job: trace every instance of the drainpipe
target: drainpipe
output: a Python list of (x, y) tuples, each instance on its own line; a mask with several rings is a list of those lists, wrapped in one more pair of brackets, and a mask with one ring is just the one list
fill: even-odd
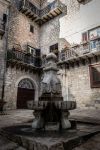
[(25, 0), (24, 1), (24, 7), (25, 5)]
[(5, 91), (4, 93), (5, 87), (5, 82), (6, 72), (7, 68), (6, 70), (7, 57), (8, 43), (8, 33), (9, 21), (8, 23), (9, 17), (9, 13), (10, 5), (7, 9), (7, 20), (5, 29), (5, 33), (4, 37), (5, 35), (4, 40), (4, 68), (3, 79), (2, 92), (1, 97), (1, 101), (2, 105), (1, 103), (1, 109), (0, 110), (1, 114), (5, 114), (3, 108), (4, 110), (4, 103), (5, 105), (4, 99), (4, 95)]

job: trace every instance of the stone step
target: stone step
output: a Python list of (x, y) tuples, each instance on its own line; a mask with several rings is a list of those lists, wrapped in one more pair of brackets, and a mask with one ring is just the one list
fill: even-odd
[(39, 150), (44, 150), (42, 149), (49, 150), (71, 150), (79, 145), (83, 144), (85, 142), (91, 137), (98, 133), (100, 133), (100, 128), (97, 126), (92, 125), (80, 124), (77, 126), (77, 130), (64, 130), (64, 132), (52, 131), (51, 130), (49, 131), (47, 130), (46, 132), (42, 131), (36, 132), (32, 130), (31, 130), (30, 126), (25, 124), (26, 125), (19, 125), (11, 127), (6, 128), (0, 132), (4, 135), (10, 139), (17, 143), (23, 147), (27, 148), (25, 149), (34, 150), (32, 149)]
[(21, 147), (16, 143), (15, 143), (0, 135), (0, 150), (25, 150), (25, 148)]

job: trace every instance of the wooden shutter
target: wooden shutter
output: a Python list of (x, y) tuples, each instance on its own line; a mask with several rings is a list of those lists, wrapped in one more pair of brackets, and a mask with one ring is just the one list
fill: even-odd
[(82, 42), (87, 42), (88, 40), (88, 36), (87, 32), (83, 32), (85, 33), (82, 33)]
[(100, 86), (100, 64), (98, 64), (90, 66), (90, 75), (91, 87), (94, 88), (99, 88)]

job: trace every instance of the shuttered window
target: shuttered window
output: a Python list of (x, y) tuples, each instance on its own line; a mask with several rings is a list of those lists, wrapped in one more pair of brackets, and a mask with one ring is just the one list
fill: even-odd
[(91, 65), (90, 68), (90, 77), (91, 87), (93, 88), (97, 88), (98, 87), (99, 89), (100, 85), (100, 64), (95, 64), (97, 65)]

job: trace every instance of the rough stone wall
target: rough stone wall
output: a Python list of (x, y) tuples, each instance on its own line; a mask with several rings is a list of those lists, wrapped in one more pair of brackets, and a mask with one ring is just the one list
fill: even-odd
[[(57, 17), (49, 21), (43, 25), (42, 26), (40, 32), (41, 30), (40, 35), (40, 44), (41, 50), (43, 54), (46, 54), (50, 52), (49, 49), (50, 46), (54, 44), (58, 43), (59, 49), (60, 50), (66, 46), (64, 45), (67, 45), (68, 44), (66, 40), (63, 38), (64, 39), (60, 38), (60, 19), (65, 16), (65, 14), (61, 14), (63, 15), (60, 15)], [(53, 1), (54, 0), (44, 0), (42, 4), (42, 8), (46, 7), (47, 5)], [(61, 2), (67, 6), (67, 0), (62, 0)]]
[[(8, 39), (8, 49), (10, 49), (11, 50), (13, 46), (17, 45), (16, 44), (20, 45), (22, 50), (26, 50), (27, 46), (27, 44), (34, 47), (35, 48), (39, 48), (39, 35), (40, 31), (39, 26), (30, 19), (20, 12), (18, 10), (15, 3), (13, 2), (18, 2), (13, 0), (11, 2), (10, 12), (9, 21)], [(36, 92), (35, 95), (35, 100), (39, 99), (38, 98), (39, 86), (39, 74), (35, 72), (33, 73), (23, 71), (19, 70), (17, 70), (14, 68), (11, 69), (9, 66), (7, 69), (5, 81), (5, 93), (4, 98), (7, 103), (5, 106), (5, 109), (16, 109), (17, 93), (17, 87), (18, 89), (17, 81), (18, 83), (20, 79), (28, 78), (32, 80), (35, 85)], [(31, 33), (30, 30), (30, 24), (34, 26), (34, 33)], [(39, 5), (38, 1), (34, 1), (35, 5), (36, 3), (38, 8), (39, 6)]]
[(6, 76), (5, 87), (5, 94), (4, 98), (7, 103), (5, 106), (6, 109), (16, 109), (17, 98), (17, 94), (18, 84), (21, 80), (27, 78), (31, 80), (33, 82), (35, 90), (35, 100), (38, 100), (39, 92), (39, 83), (40, 79), (37, 73), (33, 72), (35, 73), (31, 73), (19, 70), (16, 70), (16, 68), (10, 68), (10, 66), (7, 70)]
[[(93, 20), (95, 18), (96, 18), (95, 15), (97, 10), (95, 10), (98, 3), (98, 5), (100, 4), (99, 0), (94, 0), (96, 1), (90, 0), (91, 1), (86, 1), (85, 5), (81, 4), (79, 4), (77, 0), (63, 0), (62, 2), (66, 4), (67, 6), (67, 15), (63, 16), (57, 16), (59, 17), (53, 19), (46, 23), (41, 27), (41, 32), (40, 41), (41, 49), (42, 53), (47, 54), (48, 54), (49, 50), (49, 46), (54, 45), (52, 44), (58, 43), (59, 45), (59, 51), (66, 46), (72, 44), (73, 42), (73, 40), (71, 44), (68, 39), (71, 41), (72, 38), (78, 42), (77, 39), (80, 41), (83, 40), (80, 38), (82, 38), (81, 34), (86, 31), (92, 28), (94, 24), (95, 28), (97, 26), (97, 22), (93, 22)], [(91, 88), (90, 85), (90, 79), (89, 68), (88, 64), (84, 66), (83, 66), (72, 68), (69, 70), (62, 69), (64, 70), (62, 71), (61, 69), (60, 72), (64, 72), (59, 75), (59, 76), (62, 82), (63, 88), (63, 92), (64, 100), (76, 100), (77, 102), (78, 107), (94, 107), (95, 101), (95, 100), (99, 100), (100, 94), (100, 88)], [(90, 13), (92, 10), (92, 5), (94, 8), (95, 12), (94, 12), (94, 18), (93, 18), (93, 16), (90, 16), (90, 22), (88, 20), (86, 23), (86, 16), (92, 14)], [(42, 6), (43, 7), (45, 7), (50, 1), (45, 0)], [(82, 25), (81, 22), (79, 20), (79, 18), (81, 19), (82, 17)], [(74, 24), (78, 26), (76, 26), (74, 28)], [(88, 15), (88, 11), (89, 9), (89, 13)], [(88, 23), (88, 21), (89, 22), (89, 26)], [(91, 27), (90, 25), (91, 22)], [(85, 19), (85, 23), (84, 21)]]
[[(7, 29), (5, 29), (5, 33), (2, 37), (0, 34), (0, 100), (2, 96), (2, 89), (4, 77), (5, 65), (5, 55), (6, 47), (6, 43)], [(3, 19), (3, 14), (7, 14), (9, 9), (9, 1), (5, 0), (0, 0), (0, 24)], [(6, 24), (7, 26), (7, 23)]]
[[(44, 54), (48, 54), (49, 52), (49, 47), (54, 44), (58, 43), (59, 47), (59, 51), (60, 50), (71, 43), (68, 42), (68, 36), (71, 40), (73, 34), (74, 38), (76, 31), (77, 33), (78, 25), (76, 29), (72, 26), (72, 22), (74, 21), (73, 26), (76, 21), (81, 15), (81, 13), (85, 12), (85, 7), (88, 8), (88, 3), (85, 5), (81, 5), (76, 1), (78, 0), (62, 0), (61, 2), (67, 5), (67, 15), (61, 15), (49, 21), (40, 27), (35, 23), (30, 20), (30, 19), (20, 12), (17, 9), (14, 3), (11, 4), (10, 13), (9, 29), (8, 44), (8, 48), (10, 49), (15, 45), (13, 44), (17, 44), (21, 45), (22, 49), (24, 50), (26, 49), (26, 45), (29, 44), (34, 47), (39, 48), (40, 46), (43, 55)], [(82, 107), (91, 106), (94, 104), (95, 100), (98, 100), (100, 96), (100, 88), (95, 88), (91, 89), (90, 87), (90, 83), (89, 66), (87, 65), (83, 66), (81, 65), (80, 67), (70, 68), (72, 69), (68, 70), (63, 69), (62, 74), (60, 77), (63, 87), (63, 92), (64, 100), (76, 100), (78, 105), (78, 107)], [(17, 90), (17, 84), (19, 80), (26, 77), (33, 79), (35, 83), (36, 81), (37, 88), (38, 90), (39, 84), (39, 77), (37, 73), (32, 74), (28, 72), (27, 73), (13, 68), (11, 70), (10, 66), (7, 70), (6, 76), (5, 97), (5, 101), (9, 102), (7, 103), (6, 107), (12, 109), (16, 108)], [(42, 8), (46, 7), (49, 3), (53, 1), (54, 0), (31, 0), (31, 2), (35, 4), (35, 5), (39, 8), (41, 4), (41, 9)], [(33, 24), (34, 28), (34, 33), (29, 32), (30, 26), (30, 24)], [(4, 41), (0, 42), (0, 50), (1, 52), (3, 48), (3, 42)], [(89, 2), (93, 2), (96, 3), (100, 0), (95, 0), (95, 2), (93, 0), (89, 0)], [(2, 7), (0, 10), (0, 13), (4, 8)], [(0, 53), (0, 58), (2, 58), (2, 53)], [(0, 69), (3, 71), (1, 68), (3, 68), (3, 64)], [(70, 30), (74, 32), (71, 34)], [(15, 1), (17, 0), (11, 0), (13, 1), (11, 2)], [(39, 96), (36, 96), (36, 100), (37, 98)], [(82, 15), (83, 17), (84, 19), (84, 15)], [(86, 30), (82, 30), (82, 32), (84, 31)], [(2, 61), (4, 62), (4, 58)], [(80, 26), (80, 21), (79, 24)]]
[(58, 43), (59, 37), (59, 17), (56, 17), (56, 18), (44, 24), (41, 28), (41, 32), (39, 33), (41, 33), (40, 38), (41, 51), (43, 54), (47, 54), (51, 51), (49, 51), (49, 46), (53, 45), (54, 44)]
[[(40, 30), (38, 25), (32, 21), (26, 16), (20, 12), (18, 10), (13, 2), (12, 1), (10, 12), (9, 30), (8, 45), (9, 49), (11, 49), (14, 45), (15, 44), (19, 44), (22, 48), (23, 49), (25, 50), (27, 45), (28, 44), (36, 48), (39, 48), (39, 30)], [(30, 30), (30, 24), (34, 26), (34, 33), (31, 33)]]
[[(64, 101), (65, 100), (75, 100), (77, 103), (77, 107), (84, 108), (82, 107), (87, 107), (91, 108), (95, 107), (95, 102), (100, 100), (100, 88), (91, 88), (90, 81), (90, 77), (89, 66), (88, 64), (86, 65), (80, 65), (78, 68), (77, 66), (74, 68), (70, 68), (69, 70), (67, 69), (63, 69), (59, 71), (59, 76), (62, 82), (63, 90)], [(99, 64), (100, 62), (100, 61), (98, 62)], [(95, 64), (94, 62), (93, 64)]]

